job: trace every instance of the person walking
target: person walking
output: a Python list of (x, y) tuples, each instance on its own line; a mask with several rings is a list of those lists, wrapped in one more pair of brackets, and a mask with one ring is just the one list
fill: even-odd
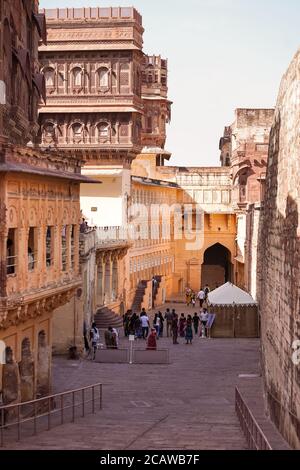
[(210, 292), (210, 288), (209, 288), (208, 284), (206, 284), (204, 289), (205, 295), (205, 299), (207, 300), (209, 292)]
[(167, 308), (165, 314), (165, 319), (167, 323), (167, 337), (171, 336), (172, 334), (172, 323), (173, 317), (175, 313), (175, 310), (173, 309), (172, 313), (169, 308)]
[(90, 331), (90, 338), (92, 345), (92, 360), (95, 360), (95, 356), (97, 348), (97, 346), (100, 340), (100, 336), (98, 328), (97, 329), (96, 324), (94, 321), (92, 324), (92, 327)]
[(192, 319), (191, 315), (188, 315), (185, 328), (185, 334), (186, 344), (192, 344), (193, 337), (192, 324)]
[(129, 335), (135, 335), (136, 329), (136, 324), (138, 316), (134, 311), (130, 318), (128, 332), (129, 330)]
[(164, 319), (161, 311), (159, 311), (158, 316), (159, 314), (160, 322), (160, 328), (159, 337), (163, 337), (164, 327)]
[(123, 321), (124, 333), (125, 337), (128, 337), (129, 335), (129, 329), (130, 319), (132, 312), (131, 310), (127, 310), (127, 311), (123, 316)]
[(142, 324), (141, 317), (136, 316), (135, 327), (135, 337), (139, 339), (141, 339), (143, 335), (142, 332)]
[(156, 331), (156, 336), (158, 340), (160, 334), (161, 322), (159, 314), (160, 313), (156, 313), (154, 317), (153, 323), (153, 327), (154, 327)]
[(185, 333), (186, 319), (183, 313), (182, 313), (179, 320), (179, 333), (180, 337), (184, 337)]
[(200, 334), (201, 337), (207, 337), (206, 332), (206, 326), (208, 319), (208, 313), (206, 308), (204, 308), (202, 313), (200, 314), (200, 318), (202, 326)]
[(148, 336), (149, 330), (149, 326), (150, 326), (149, 322), (149, 318), (144, 308), (143, 310), (140, 317), (142, 324), (142, 336), (144, 340), (146, 340)]
[(199, 301), (199, 305), (201, 309), (203, 307), (203, 303), (205, 299), (205, 294), (204, 289), (201, 289), (198, 293), (197, 297)]
[(178, 344), (178, 340), (177, 342), (178, 336), (178, 317), (176, 313), (175, 313), (172, 320), (172, 332), (173, 344)]
[(189, 306), (191, 302), (191, 295), (192, 293), (190, 288), (187, 288), (186, 291), (185, 295), (186, 299), (186, 305)]
[(199, 334), (198, 333), (199, 323), (200, 319), (198, 313), (196, 312), (195, 312), (192, 321), (193, 319), (193, 323), (195, 335)]

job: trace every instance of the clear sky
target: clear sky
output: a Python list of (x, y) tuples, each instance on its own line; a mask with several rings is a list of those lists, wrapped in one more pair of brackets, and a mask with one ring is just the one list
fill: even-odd
[(300, 43), (300, 0), (98, 0), (40, 0), (40, 7), (53, 8), (87, 6), (135, 6), (142, 15), (145, 30), (144, 39), (144, 52), (152, 54), (160, 54), (169, 60), (169, 96), (173, 103), (171, 124), (168, 128), (168, 136), (166, 148), (173, 153), (170, 165), (219, 165), (219, 155), (218, 144), (225, 125), (231, 124), (234, 118), (234, 110), (238, 107), (259, 107), (266, 108), (275, 106), (279, 86), (281, 78)]

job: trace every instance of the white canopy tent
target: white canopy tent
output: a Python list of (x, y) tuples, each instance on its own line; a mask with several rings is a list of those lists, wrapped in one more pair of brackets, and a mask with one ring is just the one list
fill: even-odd
[(214, 290), (208, 294), (208, 301), (209, 305), (241, 305), (239, 306), (246, 305), (248, 306), (253, 305), (257, 305), (257, 302), (253, 299), (251, 295), (241, 289), (228, 281), (227, 283)]

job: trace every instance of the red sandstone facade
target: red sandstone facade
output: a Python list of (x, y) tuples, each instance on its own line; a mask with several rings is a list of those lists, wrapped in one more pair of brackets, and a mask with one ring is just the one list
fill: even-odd
[(79, 275), (79, 227), (80, 217), (79, 194), (79, 182), (89, 180), (81, 176), (81, 162), (75, 154), (69, 158), (54, 151), (41, 152), (37, 145), (39, 129), (37, 111), (39, 100), (45, 101), (44, 77), (40, 72), (38, 57), (38, 44), (46, 39), (45, 18), (38, 10), (38, 2), (28, 0), (0, 1), (0, 80), (1, 94), (0, 145), (0, 339), (6, 346), (6, 363), (0, 371), (0, 383), (3, 404), (8, 404), (32, 399), (49, 393), (51, 389), (51, 352), (53, 311), (70, 300), (81, 283)]
[(41, 138), (43, 147), (55, 147), (65, 150), (80, 150), (84, 156), (87, 165), (96, 161), (100, 163), (115, 161), (130, 162), (141, 152), (142, 146), (164, 147), (166, 135), (165, 126), (170, 118), (170, 104), (167, 98), (167, 61), (156, 56), (148, 57), (142, 53), (143, 35), (142, 18), (134, 8), (70, 8), (48, 10), (44, 11), (47, 20), (48, 44), (40, 47), (40, 58), (46, 79), (47, 107), (42, 106), (40, 110)]

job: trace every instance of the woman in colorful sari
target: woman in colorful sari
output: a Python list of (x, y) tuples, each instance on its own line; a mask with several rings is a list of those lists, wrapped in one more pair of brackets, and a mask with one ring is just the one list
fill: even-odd
[(155, 328), (152, 328), (149, 336), (147, 342), (147, 350), (155, 350), (157, 349), (156, 332)]
[(189, 314), (186, 322), (185, 333), (186, 344), (192, 344), (193, 335), (192, 326), (192, 318)]
[(189, 288), (187, 288), (185, 293), (186, 301), (186, 305), (189, 306), (191, 302), (191, 289)]
[(183, 313), (182, 313), (179, 320), (179, 333), (180, 337), (184, 337), (185, 333), (186, 319)]

